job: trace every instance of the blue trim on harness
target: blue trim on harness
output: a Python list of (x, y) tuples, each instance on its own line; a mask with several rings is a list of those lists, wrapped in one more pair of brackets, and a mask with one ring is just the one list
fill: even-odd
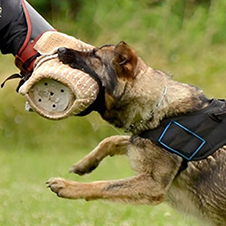
[[(159, 143), (171, 151), (179, 155), (189, 161), (198, 153), (206, 142), (203, 138), (194, 132), (190, 130), (184, 126), (179, 123), (175, 121), (171, 121), (166, 127), (160, 136), (158, 140)], [(187, 156), (182, 154), (181, 152), (177, 150), (172, 147), (171, 147), (164, 142), (162, 141), (165, 135), (169, 129), (172, 124), (174, 124), (178, 126), (190, 134), (194, 136), (202, 142), (192, 153), (188, 158)]]

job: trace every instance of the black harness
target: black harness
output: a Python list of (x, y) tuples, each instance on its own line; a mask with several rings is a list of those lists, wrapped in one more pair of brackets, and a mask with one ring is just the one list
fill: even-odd
[(226, 100), (220, 100), (212, 99), (207, 107), (203, 109), (196, 112), (183, 115), (165, 119), (161, 122), (160, 126), (155, 129), (142, 132), (139, 136), (143, 138), (150, 139), (154, 143), (167, 150), (180, 156), (187, 161), (195, 161), (204, 159), (215, 152), (218, 149), (224, 145), (226, 145)]

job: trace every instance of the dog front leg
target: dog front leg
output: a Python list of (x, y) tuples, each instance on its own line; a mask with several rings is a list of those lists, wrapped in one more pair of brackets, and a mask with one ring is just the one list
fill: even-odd
[(95, 169), (103, 159), (109, 155), (109, 156), (126, 154), (127, 152), (127, 147), (129, 143), (130, 137), (131, 136), (112, 136), (105, 139), (101, 142), (99, 144), (94, 150), (77, 163), (72, 166), (71, 172), (73, 172), (80, 175), (85, 175), (83, 174), (89, 173)]
[(69, 181), (61, 178), (56, 178), (50, 179), (47, 183), (51, 190), (56, 193), (59, 197), (73, 199), (81, 199), (90, 200), (101, 199), (121, 202), (135, 204), (148, 204), (155, 205), (161, 203), (165, 198), (165, 189), (159, 184), (153, 180), (150, 176), (144, 175), (139, 175), (134, 177), (126, 179), (111, 181), (100, 181), (88, 183), (81, 183), (73, 181)]

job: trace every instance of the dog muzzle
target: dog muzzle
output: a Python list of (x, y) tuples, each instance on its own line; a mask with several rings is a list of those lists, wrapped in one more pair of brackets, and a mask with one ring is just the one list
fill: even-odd
[(41, 55), (36, 61), (32, 75), (19, 89), (19, 93), (26, 96), (28, 103), (32, 110), (33, 110), (45, 118), (56, 120), (65, 118), (74, 115), (78, 115), (85, 111), (96, 99), (100, 90), (98, 82), (88, 74), (82, 71), (73, 68), (60, 62), (56, 53), (57, 49), (60, 47), (66, 47), (81, 51), (91, 51), (94, 47), (72, 37), (58, 32), (46, 32), (38, 41), (34, 47)]

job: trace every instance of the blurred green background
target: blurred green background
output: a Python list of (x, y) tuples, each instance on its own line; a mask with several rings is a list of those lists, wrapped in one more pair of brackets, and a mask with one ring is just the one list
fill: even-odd
[[(2, 177), (0, 184), (0, 201), (8, 200), (0, 209), (0, 225), (160, 225), (198, 225), (186, 220), (167, 207), (135, 207), (97, 202), (87, 204), (81, 201), (63, 201), (56, 198), (45, 188), (43, 182), (53, 175), (75, 179), (75, 175), (68, 175), (67, 171), (73, 163), (90, 151), (100, 140), (110, 135), (123, 133), (123, 131), (117, 130), (100, 119), (98, 115), (94, 113), (83, 118), (75, 117), (59, 121), (49, 121), (35, 114), (24, 111), (25, 98), (14, 92), (18, 81), (10, 81), (0, 91), (0, 157)], [(133, 47), (146, 63), (153, 67), (173, 75), (174, 79), (198, 86), (204, 90), (208, 97), (225, 98), (226, 94), (225, 84), (226, 58), (226, 19), (225, 14), (226, 0), (117, 0), (113, 1), (95, 0), (28, 0), (38, 12), (44, 16), (52, 25), (60, 31), (76, 37), (95, 46), (100, 46), (107, 43), (115, 44), (123, 40)], [(119, 157), (112, 159), (108, 159), (91, 175), (84, 178), (76, 177), (76, 180), (114, 179), (133, 174), (126, 159)], [(0, 55), (0, 77), (2, 81), (9, 75), (19, 71), (14, 65), (14, 59), (11, 55), (4, 56)], [(55, 215), (68, 214), (68, 220), (63, 221)], [(100, 209), (102, 214), (100, 221), (93, 208)], [(12, 211), (19, 211), (18, 216), (12, 215)], [(76, 215), (76, 208), (81, 208), (78, 215)], [(51, 212), (46, 218), (45, 215), (47, 210)], [(108, 210), (112, 215), (103, 214)], [(81, 211), (87, 207), (90, 211)], [(116, 220), (114, 214), (119, 214)], [(67, 213), (72, 210), (73, 215)], [(25, 191), (27, 196), (23, 198)]]

